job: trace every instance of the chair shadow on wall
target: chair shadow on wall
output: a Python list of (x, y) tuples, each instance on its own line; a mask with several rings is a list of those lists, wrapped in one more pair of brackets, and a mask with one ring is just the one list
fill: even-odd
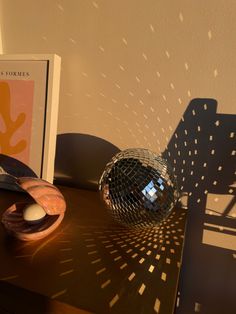
[(236, 279), (235, 264), (236, 237), (235, 184), (236, 179), (235, 172), (235, 153), (236, 115), (222, 114), (217, 114), (217, 102), (213, 99), (194, 99), (190, 103), (164, 152), (163, 157), (167, 159), (174, 169), (177, 177), (179, 187), (183, 195), (187, 196), (187, 203), (188, 213), (184, 252), (178, 294), (176, 313), (187, 314), (197, 312), (210, 314), (225, 313), (236, 313), (235, 296), (235, 283)]
[(73, 133), (59, 134), (57, 138), (55, 166), (55, 183), (65, 185), (74, 186), (87, 189), (96, 190), (98, 189), (98, 182), (107, 162), (117, 153), (120, 151), (116, 146), (103, 139), (90, 135)]

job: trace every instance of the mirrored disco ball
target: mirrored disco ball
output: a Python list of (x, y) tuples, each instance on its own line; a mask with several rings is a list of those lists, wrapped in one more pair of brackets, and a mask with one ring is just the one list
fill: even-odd
[(149, 227), (157, 225), (165, 218), (169, 215), (175, 204), (178, 198), (178, 193), (176, 180), (172, 170), (165, 160), (161, 157), (146, 149), (127, 149), (115, 155), (112, 159), (106, 166), (99, 183), (99, 189), (103, 200), (109, 209), (113, 217), (121, 223), (128, 226), (143, 227)]

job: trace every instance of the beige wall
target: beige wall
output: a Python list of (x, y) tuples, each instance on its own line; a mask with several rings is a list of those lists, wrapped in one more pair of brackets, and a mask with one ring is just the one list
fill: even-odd
[[(69, 0), (65, 1), (2, 0), (1, 18), (3, 49), (3, 53), (58, 53), (62, 58), (62, 69), (58, 134), (72, 133), (92, 135), (107, 141), (120, 149), (131, 147), (147, 147), (159, 153), (165, 150), (166, 145), (175, 150), (174, 133), (176, 128), (181, 131), (180, 121), (191, 100), (197, 99), (191, 108), (196, 110), (208, 102), (212, 109), (218, 102), (217, 113), (207, 117), (214, 122), (219, 118), (231, 127), (227, 129), (227, 140), (234, 131), (235, 121), (231, 119), (235, 113), (236, 93), (236, 81), (235, 77), (236, 63), (236, 24), (235, 19), (236, 1), (232, 0), (145, 1), (137, 0), (120, 1), (108, 0)], [(203, 313), (219, 313), (224, 305), (227, 314), (236, 312), (233, 308), (232, 275), (236, 248), (224, 243), (235, 241), (235, 233), (231, 232), (231, 238), (214, 242), (219, 235), (219, 227), (215, 238), (211, 232), (203, 232), (205, 220), (205, 207), (209, 197), (200, 208), (197, 197), (189, 202), (190, 215), (183, 274), (181, 284), (179, 313), (192, 313), (200, 308)], [(225, 189), (212, 189), (210, 194), (215, 194), (209, 206), (214, 209), (217, 197), (223, 205), (219, 218), (232, 199), (232, 192), (228, 186), (235, 182), (235, 177), (225, 181)], [(199, 196), (202, 192), (195, 192), (195, 183), (189, 181), (188, 186), (183, 184), (183, 192), (194, 193)], [(229, 272), (216, 280), (219, 267)], [(225, 142), (224, 138), (215, 142), (218, 148), (222, 148)], [(212, 272), (206, 283), (200, 275)], [(176, 168), (181, 169), (182, 158), (178, 158)], [(229, 221), (227, 215), (225, 225), (235, 230)], [(208, 144), (203, 141), (201, 148), (202, 153)], [(203, 119), (203, 130), (210, 120)], [(179, 171), (179, 182), (183, 177), (183, 172)], [(236, 215), (231, 207), (231, 219)], [(220, 225), (223, 221), (215, 221), (214, 225)], [(233, 163), (232, 158), (227, 158), (228, 163)], [(210, 130), (206, 128), (206, 134), (210, 136)], [(191, 134), (191, 120), (188, 126)], [(233, 148), (229, 142), (228, 149)], [(192, 240), (196, 247), (190, 245)], [(86, 176), (86, 168), (82, 175)], [(200, 153), (199, 159), (204, 158)], [(227, 156), (231, 156), (230, 149)]]
[(217, 98), (220, 112), (232, 113), (235, 101), (235, 83), (234, 79), (236, 63), (235, 53), (236, 49), (234, 13), (236, 8), (236, 1), (139, 1), (135, 0), (123, 1), (47, 1), (17, 0), (9, 1), (3, 0), (2, 23), (2, 32), (4, 53), (56, 53), (62, 56), (62, 77), (58, 133), (77, 132), (99, 136), (122, 148), (139, 145), (162, 151), (166, 143), (165, 137), (170, 138), (190, 99), (198, 97)]

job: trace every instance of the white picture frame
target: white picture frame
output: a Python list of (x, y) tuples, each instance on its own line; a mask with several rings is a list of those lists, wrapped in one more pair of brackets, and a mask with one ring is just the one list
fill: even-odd
[(25, 164), (33, 170), (37, 176), (52, 183), (54, 176), (54, 168), (57, 128), (59, 97), (61, 59), (58, 55), (52, 54), (29, 54), (3, 55), (0, 55), (0, 154), (6, 155), (17, 159)]

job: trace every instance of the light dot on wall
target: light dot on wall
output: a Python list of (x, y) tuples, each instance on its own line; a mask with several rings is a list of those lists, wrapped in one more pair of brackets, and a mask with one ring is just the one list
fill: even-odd
[(184, 22), (182, 21), (184, 20), (182, 12), (179, 13), (179, 18), (180, 22)]
[(142, 105), (144, 105), (144, 103), (140, 98), (139, 103)]
[(77, 42), (75, 39), (71, 38), (69, 38), (69, 41), (73, 44), (75, 45)]
[(170, 83), (170, 86), (173, 91), (175, 88), (173, 83)]
[(123, 36), (122, 41), (127, 47), (128, 44), (127, 39), (126, 41), (126, 37), (125, 39)]
[(212, 33), (210, 29), (208, 32), (208, 39), (211, 40), (212, 38)]
[(170, 58), (170, 54), (168, 50), (166, 50), (165, 53), (168, 59)]
[(100, 51), (104, 52), (105, 51), (104, 47), (100, 45), (99, 47)]
[(147, 55), (144, 53), (142, 53), (142, 57), (143, 57), (146, 62), (148, 59)]
[(218, 75), (218, 70), (216, 68), (214, 71), (214, 77), (217, 77)]
[(97, 2), (93, 1), (92, 3), (95, 8), (98, 9), (99, 7)]
[(58, 8), (62, 13), (64, 11), (64, 7), (60, 4), (58, 2), (57, 6)]
[(152, 24), (148, 25), (150, 26), (151, 33), (152, 31), (154, 34), (155, 30)]
[(119, 65), (120, 70), (125, 71), (125, 68), (121, 65)]

